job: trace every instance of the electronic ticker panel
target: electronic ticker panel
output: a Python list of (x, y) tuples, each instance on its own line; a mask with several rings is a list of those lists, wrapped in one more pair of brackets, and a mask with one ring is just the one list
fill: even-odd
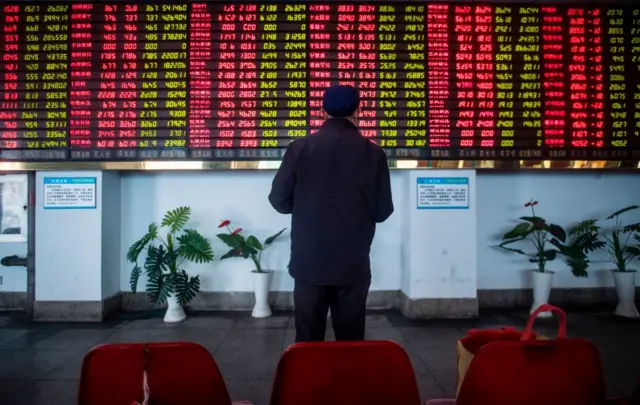
[(0, 5), (0, 159), (8, 161), (59, 160), (90, 161), (166, 159), (185, 160), (280, 159), (290, 141), (314, 134), (322, 124), (322, 92), (332, 84), (351, 84), (360, 90), (362, 101), (358, 124), (363, 135), (384, 148), (392, 159), (521, 159), (636, 160), (640, 158), (640, 7), (574, 7), (522, 4), (375, 3), (297, 2), (251, 3), (196, 2), (182, 3), (73, 2), (65, 3), (32, 2)]

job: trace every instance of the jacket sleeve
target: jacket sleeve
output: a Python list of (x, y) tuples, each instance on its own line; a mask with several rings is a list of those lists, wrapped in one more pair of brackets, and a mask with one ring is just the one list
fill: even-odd
[(378, 191), (377, 200), (376, 223), (381, 223), (388, 219), (394, 211), (390, 180), (390, 174), (386, 155), (381, 149), (378, 158), (378, 168), (377, 189)]
[(288, 214), (292, 213), (293, 207), (293, 198), (296, 179), (297, 153), (296, 142), (292, 142), (285, 153), (282, 163), (273, 180), (271, 191), (269, 195), (269, 201), (274, 209), (281, 214)]

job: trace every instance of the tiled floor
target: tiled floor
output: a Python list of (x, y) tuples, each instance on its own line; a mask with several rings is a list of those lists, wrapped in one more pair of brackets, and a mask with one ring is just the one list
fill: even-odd
[[(280, 354), (295, 339), (291, 314), (278, 314), (266, 320), (254, 320), (246, 313), (212, 313), (192, 314), (187, 321), (179, 325), (164, 325), (161, 312), (123, 315), (119, 319), (101, 324), (29, 324), (16, 315), (0, 315), (0, 405), (71, 405), (75, 403), (80, 368), (83, 355), (89, 348), (102, 343), (121, 342), (186, 340), (200, 343), (212, 352), (225, 378), (233, 399), (253, 401), (257, 405), (267, 404), (274, 371)], [(522, 329), (527, 317), (525, 312), (486, 312), (477, 320), (408, 321), (397, 312), (371, 312), (368, 317), (367, 338), (394, 340), (403, 345), (411, 357), (423, 399), (454, 395), (456, 378), (456, 342), (469, 328), (494, 328), (511, 325)], [(609, 393), (615, 395), (628, 394), (640, 377), (640, 322), (614, 318), (608, 312), (590, 313), (569, 313), (568, 328), (570, 336), (591, 339), (600, 349), (605, 366)], [(549, 336), (554, 336), (554, 321), (539, 321), (535, 329)]]

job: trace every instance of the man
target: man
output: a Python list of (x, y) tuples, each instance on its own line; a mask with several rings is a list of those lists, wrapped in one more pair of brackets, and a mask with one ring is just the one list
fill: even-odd
[(343, 341), (364, 340), (366, 299), (371, 280), (369, 254), (377, 223), (385, 221), (394, 211), (386, 156), (382, 149), (361, 135), (355, 124), (360, 101), (358, 91), (349, 86), (334, 86), (325, 91), (323, 99), (323, 108), (327, 119), (316, 134), (296, 140), (289, 145), (272, 185), (269, 201), (280, 214), (292, 214), (290, 273), (295, 280), (294, 294), (296, 342), (324, 341), (327, 315), (330, 307), (336, 340)]

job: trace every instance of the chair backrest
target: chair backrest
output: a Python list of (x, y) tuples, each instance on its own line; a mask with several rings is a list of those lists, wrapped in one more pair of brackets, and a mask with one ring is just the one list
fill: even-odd
[(553, 340), (506, 341), (487, 344), (479, 350), (469, 367), (457, 398), (456, 405), (551, 405), (555, 404), (570, 405), (600, 405), (604, 403), (606, 391), (601, 360), (597, 350), (594, 345), (583, 339), (563, 339)]
[(207, 350), (198, 344), (186, 342), (173, 342), (169, 343), (145, 343), (103, 345), (94, 348), (84, 357), (77, 405), (130, 405), (134, 401), (142, 402), (143, 397), (143, 375), (146, 368), (150, 397), (150, 405), (230, 405), (231, 403), (224, 381), (212, 356)]
[(364, 341), (360, 342), (333, 342), (301, 343), (290, 346), (283, 354), (279, 362), (271, 395), (270, 405), (396, 405), (420, 405), (420, 399), (415, 377), (411, 363), (404, 349), (395, 342), (387, 341)]

